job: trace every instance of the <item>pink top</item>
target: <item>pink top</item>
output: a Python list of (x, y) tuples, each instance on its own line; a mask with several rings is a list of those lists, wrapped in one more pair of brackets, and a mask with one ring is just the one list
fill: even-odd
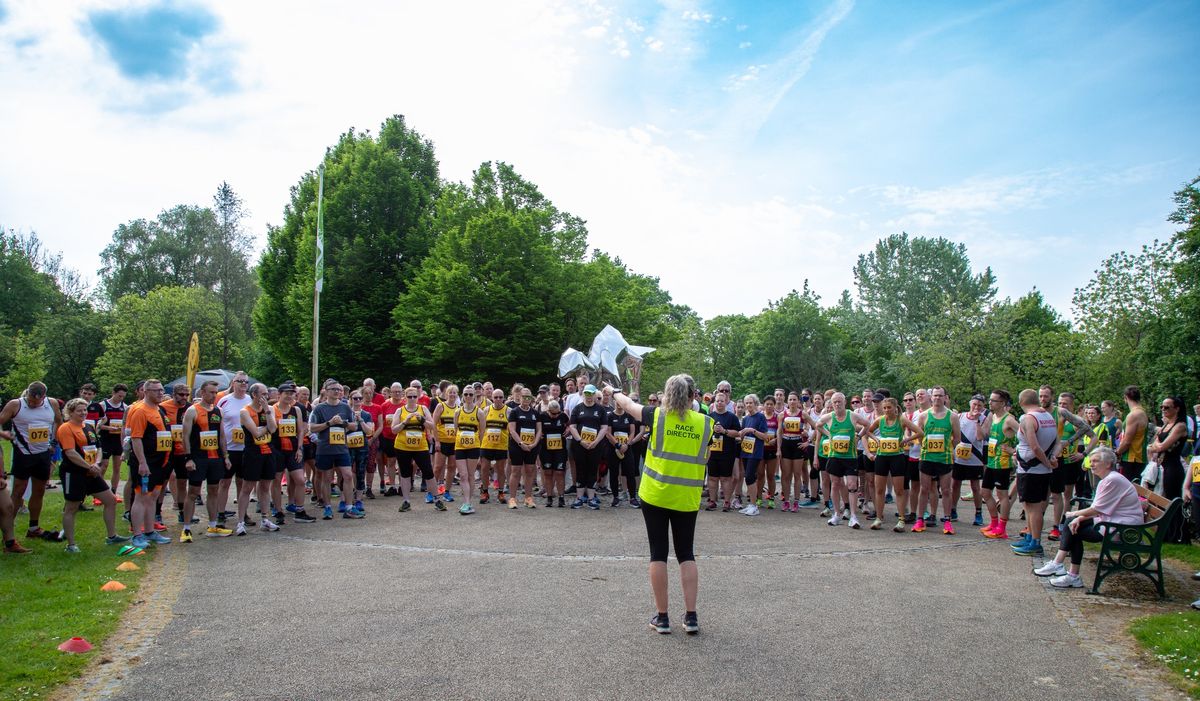
[(1135, 525), (1143, 524), (1145, 520), (1138, 493), (1132, 483), (1117, 470), (1113, 470), (1098, 483), (1092, 506), (1098, 513), (1095, 521)]

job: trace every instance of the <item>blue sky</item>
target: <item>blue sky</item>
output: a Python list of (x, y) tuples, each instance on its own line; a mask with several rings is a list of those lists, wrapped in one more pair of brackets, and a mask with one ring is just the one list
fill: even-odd
[(1193, 122), (1200, 111), (1200, 5), (1193, 2), (728, 2), (666, 2), (356, 3), (352, 12), (318, 4), (161, 2), (53, 4), (0, 0), (0, 89), (18, 109), (0, 114), (10, 167), (0, 172), (0, 225), (36, 231), (72, 265), (94, 277), (99, 252), (117, 225), (182, 202), (207, 203), (219, 182), (227, 179), (245, 199), (260, 243), (269, 222), (279, 222), (290, 187), (348, 127), (371, 128), (395, 112), (435, 142), (445, 178), (465, 179), (482, 160), (510, 161), (560, 206), (588, 219), (592, 245), (617, 254), (637, 271), (658, 275), (673, 297), (704, 314), (753, 313), (808, 279), (829, 303), (852, 284), (851, 266), (879, 237), (900, 231), (963, 241), (976, 267), (992, 266), (1004, 295), (1020, 296), (1035, 285), (1067, 316), (1073, 288), (1083, 286), (1104, 256), (1170, 235), (1171, 192), (1200, 172)]

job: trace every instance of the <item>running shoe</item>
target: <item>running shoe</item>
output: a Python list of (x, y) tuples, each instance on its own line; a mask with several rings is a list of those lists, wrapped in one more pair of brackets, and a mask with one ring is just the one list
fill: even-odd
[(912, 531), (917, 533), (924, 532), (926, 528), (925, 526), (925, 522), (923, 518), (918, 518), (913, 526)]
[(905, 532), (905, 523), (904, 519), (898, 519), (895, 525), (892, 530), (897, 533), (901, 533)]
[(983, 525), (983, 516), (981, 511), (976, 511), (975, 517), (973, 521), (973, 525), (978, 527)]
[(532, 496), (526, 496), (524, 502), (524, 507), (532, 509), (537, 507)]
[(588, 505), (591, 510), (599, 510), (601, 505), (598, 496), (594, 496), (589, 502)]
[(81, 553), (80, 548), (76, 545), (72, 544), (68, 544), (65, 548), (65, 552), (75, 554)]
[(1018, 539), (1010, 545), (1014, 549), (1027, 545), (1033, 540), (1027, 531), (1020, 534)]
[(453, 503), (455, 500), (452, 494), (448, 491), (443, 494), (444, 501), (451, 503)]
[(671, 629), (668, 615), (662, 614), (657, 614), (650, 620), (650, 628), (661, 634), (671, 634)]
[(715, 501), (709, 500), (706, 505), (705, 508), (706, 511), (712, 511), (717, 509), (717, 505)]
[(342, 516), (343, 519), (361, 519), (365, 517), (362, 512), (356, 509), (352, 508), (344, 512)]
[(137, 549), (141, 549), (143, 550), (149, 547), (150, 543), (146, 535), (144, 534), (135, 534), (131, 540), (131, 546)]
[(434, 494), (431, 492), (425, 492), (425, 503), (430, 504), (434, 503)]
[(875, 518), (872, 523), (870, 527), (871, 530), (881, 530), (883, 523), (881, 519)]
[(818, 515), (822, 518), (827, 518), (831, 516), (832, 512), (830, 508), (827, 507)]
[(572, 503), (570, 508), (575, 509), (579, 509), (583, 507), (586, 503), (586, 499), (584, 497), (580, 496)]
[(236, 536), (245, 536), (247, 533), (246, 528), (244, 523), (238, 523), (236, 527), (234, 532)]
[(781, 499), (781, 510), (786, 513), (790, 511), (791, 505), (788, 499)]
[[(799, 504), (799, 508), (809, 509), (818, 507), (822, 503), (818, 500), (809, 498), (803, 502)], [(795, 512), (796, 508), (793, 508), (793, 512)]]
[(629, 508), (640, 509), (641, 504), (639, 498), (634, 497), (629, 500)]
[(92, 506), (101, 506), (102, 504), (101, 500), (97, 498), (93, 498)]
[(411, 505), (406, 499), (400, 506), (398, 510), (399, 513), (403, 513), (411, 511)]
[(365, 493), (365, 497), (369, 500), (373, 500), (377, 498), (372, 490), (372, 489), (368, 488)]
[(699, 633), (698, 618), (696, 612), (686, 612), (684, 620), (684, 626), (685, 630), (688, 635), (695, 635)]
[(470, 503), (464, 503), (459, 509), (459, 513), (463, 515), (469, 515), (475, 513), (474, 509)]
[(557, 506), (559, 508), (564, 508), (565, 506), (565, 499), (562, 495), (558, 497)]
[(183, 510), (178, 510), (177, 513), (177, 522), (181, 524), (183, 524), (184, 520), (184, 515), (182, 511)]
[(1044, 556), (1044, 549), (1040, 542), (1032, 539), (1030, 542), (1023, 546), (1013, 548), (1014, 554), (1024, 556)]
[(232, 531), (228, 529), (214, 526), (206, 528), (205, 536), (210, 538), (219, 537), (227, 537), (232, 535)]
[(318, 519), (308, 514), (302, 509), (295, 514), (294, 513), (293, 520), (297, 523), (313, 523)]
[(297, 513), (301, 510), (298, 506), (289, 503), (285, 508), (286, 512), (294, 514)]
[[(268, 519), (264, 518), (261, 524), (260, 529), (265, 532), (275, 532), (279, 530), (279, 526)], [(342, 513), (345, 514), (350, 513), (354, 509), (350, 509)]]
[(128, 542), (131, 538), (117, 534), (112, 536), (106, 537), (105, 544), (109, 545)]
[(611, 508), (615, 508), (620, 506), (621, 500), (619, 496), (614, 496), (610, 505)]
[(546, 501), (545, 508), (553, 508), (554, 504), (554, 496), (547, 496)]
[(956, 508), (952, 508), (951, 511), (950, 516), (950, 520), (953, 521), (957, 521), (958, 519), (958, 513)]
[(171, 539), (164, 536), (156, 532), (154, 532), (147, 535), (147, 539), (151, 542), (157, 544), (168, 544), (172, 542)]
[(159, 521), (155, 521), (153, 525), (153, 529), (157, 532), (166, 531), (167, 527)]
[(1051, 529), (1048, 535), (1048, 540), (1053, 541), (1060, 541), (1061, 533), (1057, 526)]
[[(341, 495), (340, 490), (335, 486), (331, 486), (330, 491), (330, 495), (335, 497)], [(253, 497), (250, 501), (254, 501)]]
[(26, 536), (28, 538), (43, 538), (46, 532), (42, 528), (35, 526), (27, 529)]
[(1050, 579), (1050, 584), (1057, 588), (1080, 588), (1084, 587), (1084, 583), (1078, 575), (1073, 575), (1067, 572), (1067, 574)]
[(446, 487), (445, 487), (444, 483), (439, 483), (437, 490), (438, 495), (444, 495), (446, 491)]
[(954, 529), (951, 520), (947, 519), (943, 521), (943, 534), (950, 535), (954, 535)]
[(179, 543), (193, 543), (193, 538), (192, 534), (190, 530), (185, 528), (180, 534)]
[(442, 499), (437, 499), (433, 504), (436, 510), (442, 512), (446, 511), (445, 503)]
[(731, 508), (730, 502), (726, 501), (723, 502), (722, 512), (728, 512), (730, 511), (732, 507)]
[(848, 507), (844, 507), (842, 513), (842, 519), (849, 519), (851, 515)]
[(339, 501), (338, 509), (338, 513), (343, 513), (347, 510), (347, 506), (345, 501)]
[(859, 521), (856, 516), (852, 516), (849, 521), (849, 527), (856, 530), (861, 529), (861, 525)]
[(775, 502), (774, 498), (769, 497), (766, 501), (766, 505), (768, 510), (773, 510), (775, 507)]
[(488, 503), (490, 499), (489, 493), (487, 489), (481, 491), (479, 503), (484, 504)]
[(894, 497), (891, 493), (887, 493), (885, 497), (885, 504), (890, 504), (894, 503)]
[(735, 497), (732, 501), (731, 506), (734, 509), (740, 512), (743, 507), (739, 498)]
[(917, 514), (913, 513), (906, 514), (904, 519), (906, 524), (915, 524), (916, 520), (916, 515)]
[(995, 529), (984, 533), (985, 537), (992, 539), (1008, 539), (1008, 536), (1006, 527), (998, 524)]
[(116, 494), (115, 498), (115, 502), (118, 503), (124, 503), (123, 498), (122, 496)]
[(1039, 577), (1056, 577), (1066, 575), (1068, 572), (1067, 568), (1061, 563), (1050, 560), (1040, 567), (1033, 569), (1033, 574)]
[(827, 521), (827, 525), (835, 527), (840, 525), (842, 519), (841, 519), (840, 515), (835, 514)]
[(756, 516), (761, 514), (760, 510), (757, 505), (752, 503), (742, 511), (745, 515), (750, 516)]
[(364, 510), (363, 504), (361, 500), (356, 500), (353, 507), (356, 511), (363, 512)]
[(508, 501), (507, 505), (509, 509), (517, 509), (518, 505), (516, 499), (510, 498)]

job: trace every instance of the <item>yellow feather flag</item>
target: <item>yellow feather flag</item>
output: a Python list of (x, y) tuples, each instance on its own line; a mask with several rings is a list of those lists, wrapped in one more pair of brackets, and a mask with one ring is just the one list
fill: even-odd
[(198, 333), (194, 332), (191, 337), (187, 355), (186, 378), (186, 383), (190, 391), (193, 390), (195, 376), (198, 371), (199, 359), (199, 348)]

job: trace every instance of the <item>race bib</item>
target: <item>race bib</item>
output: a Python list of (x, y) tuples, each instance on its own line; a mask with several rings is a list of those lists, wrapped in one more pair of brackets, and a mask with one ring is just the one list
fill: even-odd
[(972, 456), (972, 448), (970, 444), (966, 443), (959, 443), (955, 449), (955, 458), (964, 461), (969, 460)]
[(596, 439), (598, 434), (596, 429), (584, 427), (580, 430), (581, 440), (585, 442), (590, 442)]
[(218, 432), (214, 430), (200, 431), (200, 449), (206, 451), (214, 451), (218, 450)]
[[(1192, 478), (1191, 481), (1194, 484), (1200, 484), (1200, 455), (1193, 457), (1190, 465)], [(1192, 508), (1196, 508), (1195, 503)]]
[(629, 437), (627, 432), (617, 431), (614, 433), (614, 437), (618, 445), (625, 445), (629, 442)]
[(95, 464), (98, 456), (98, 449), (93, 446), (85, 446), (83, 449), (84, 460), (89, 464)]
[(723, 442), (724, 442), (722, 437), (714, 434), (710, 443), (710, 452), (722, 452), (723, 448)]
[(546, 434), (546, 448), (549, 450), (560, 450), (564, 448), (562, 434)]
[(112, 419), (108, 421), (108, 426), (115, 429), (121, 429), (123, 426), (123, 419)]
[(870, 452), (875, 453), (879, 453), (879, 440), (872, 436), (867, 438), (867, 447)]
[(174, 443), (173, 439), (172, 432), (168, 430), (156, 431), (156, 447), (158, 452), (167, 452), (171, 451)]
[(751, 434), (742, 438), (741, 443), (741, 451), (744, 453), (753, 453), (755, 446), (755, 439)]
[(255, 445), (265, 445), (269, 444), (271, 440), (271, 436), (269, 432), (265, 432), (260, 436), (255, 436), (254, 441)]
[(49, 442), (50, 430), (49, 426), (30, 426), (28, 430), (28, 438), (31, 444), (45, 444)]
[(448, 440), (454, 440), (456, 436), (457, 430), (455, 424), (444, 424), (443, 431)]
[(421, 444), (421, 440), (424, 434), (420, 431), (408, 430), (404, 434), (404, 446), (407, 448), (419, 449)]
[(769, 437), (766, 440), (766, 444), (773, 444), (777, 433), (776, 429), (772, 429), (768, 428), (767, 432)]
[(926, 452), (933, 453), (940, 453), (945, 451), (945, 439), (944, 434), (930, 434), (926, 436), (925, 443)]
[(521, 444), (530, 445), (534, 444), (535, 434), (535, 429), (526, 428), (522, 428), (519, 432)]
[(297, 436), (297, 420), (293, 417), (288, 418), (279, 419), (278, 426), (278, 432), (279, 436), (293, 438)]
[(802, 419), (798, 417), (786, 417), (784, 420), (784, 430), (788, 433), (798, 433), (802, 430), (803, 423)]
[(231, 430), (231, 443), (238, 445), (244, 445), (245, 439), (244, 430), (240, 427), (238, 427)]
[(177, 443), (181, 443), (183, 435), (183, 429), (182, 425), (178, 424), (171, 425), (171, 430), (173, 441)]
[(829, 438), (822, 437), (819, 441), (818, 451), (821, 457), (830, 457), (830, 446), (831, 444)]
[(879, 441), (880, 451), (881, 452), (893, 454), (900, 452), (900, 440), (897, 438), (883, 438)]
[(830, 441), (832, 453), (848, 453), (851, 449), (851, 437), (844, 435), (834, 435)]
[(462, 449), (470, 449), (475, 447), (475, 440), (476, 436), (475, 431), (469, 430), (464, 430), (458, 433), (457, 440)]
[(361, 448), (365, 447), (365, 437), (363, 431), (355, 431), (346, 435), (346, 442), (348, 447), (353, 448)]
[(502, 429), (497, 427), (487, 427), (485, 433), (485, 445), (492, 446), (497, 449), (503, 447), (503, 441), (504, 435)]
[(346, 432), (344, 428), (340, 426), (336, 426), (328, 428), (328, 437), (330, 445), (345, 445), (346, 439)]

